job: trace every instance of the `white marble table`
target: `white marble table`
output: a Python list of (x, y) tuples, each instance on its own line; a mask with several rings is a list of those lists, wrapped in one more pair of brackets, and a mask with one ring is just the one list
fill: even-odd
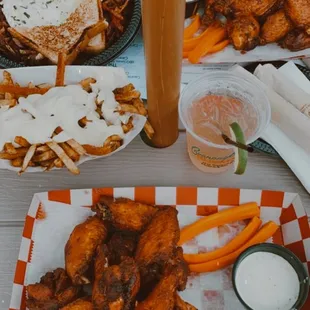
[(7, 310), (9, 305), (13, 275), (18, 254), (25, 214), (34, 193), (54, 189), (102, 187), (109, 186), (175, 186), (180, 185), (214, 187), (235, 187), (253, 189), (273, 189), (299, 193), (310, 217), (310, 197), (293, 174), (281, 159), (269, 157), (263, 154), (255, 153), (250, 155), (249, 166), (245, 175), (240, 177), (229, 173), (218, 175), (205, 174), (197, 170), (191, 163), (186, 153), (185, 140), (185, 134), (181, 133), (177, 142), (172, 147), (165, 149), (154, 149), (147, 146), (138, 138), (126, 149), (112, 157), (106, 159), (89, 162), (81, 166), (81, 172), (80, 176), (74, 176), (64, 170), (47, 173), (33, 174), (25, 174), (20, 177), (9, 171), (0, 171), (0, 310)]

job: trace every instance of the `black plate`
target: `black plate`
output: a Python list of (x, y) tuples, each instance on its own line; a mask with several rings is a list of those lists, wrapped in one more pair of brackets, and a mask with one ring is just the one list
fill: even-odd
[[(279, 157), (279, 155), (275, 149), (272, 146), (262, 139), (259, 139), (254, 142), (250, 145), (257, 151), (265, 153), (271, 156), (274, 156)], [(310, 80), (310, 69), (309, 69), (298, 64), (296, 64), (296, 65), (301, 72)], [(253, 73), (258, 65), (258, 63), (253, 63), (245, 67), (249, 72)], [(278, 62), (274, 62), (270, 63), (272, 64), (277, 68), (279, 68), (285, 64), (287, 62), (280, 61), (276, 61)], [(266, 64), (271, 62), (267, 62), (265, 63), (259, 63), (262, 64)]]
[[(94, 66), (105, 65), (112, 61), (125, 51), (129, 46), (136, 36), (140, 28), (141, 24), (141, 0), (132, 0), (133, 4), (132, 12), (132, 16), (130, 21), (125, 31), (121, 37), (112, 45), (108, 48), (99, 54), (87, 59), (79, 64), (83, 65)], [(24, 67), (27, 66), (23, 63), (13, 61), (4, 56), (0, 56), (0, 67), (5, 68), (11, 68)]]

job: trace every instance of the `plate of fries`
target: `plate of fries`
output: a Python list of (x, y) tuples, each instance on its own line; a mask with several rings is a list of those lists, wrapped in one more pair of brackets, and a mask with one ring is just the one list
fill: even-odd
[[(155, 132), (147, 119), (147, 111), (140, 96), (140, 92), (135, 89), (133, 85), (129, 83), (126, 75), (123, 69), (110, 67), (72, 66), (65, 66), (59, 55), (60, 60), (57, 67), (52, 66), (21, 68), (5, 70), (0, 70), (0, 169), (6, 169), (17, 171), (20, 175), (24, 172), (43, 172), (66, 167), (72, 174), (80, 174), (78, 166), (84, 162), (90, 160), (110, 156), (123, 149), (144, 129), (150, 140)], [(99, 135), (100, 144), (87, 144), (78, 134), (66, 131), (66, 124), (51, 126), (47, 123), (36, 129), (31, 127), (38, 117), (32, 108), (52, 97), (53, 92), (59, 95), (59, 91), (66, 91), (70, 87), (95, 100), (90, 105), (94, 110), (90, 113), (83, 113), (83, 109), (79, 108), (78, 132), (87, 137), (86, 133), (93, 123), (102, 124), (107, 131), (103, 135)], [(114, 123), (104, 113), (105, 101), (100, 99), (100, 93), (96, 89), (98, 85), (103, 85), (104, 89), (108, 89), (114, 97), (115, 107), (113, 111)], [(22, 114), (29, 119), (29, 126), (25, 129), (17, 121), (18, 129), (12, 127), (10, 120), (14, 121), (14, 115)], [(46, 131), (46, 127), (51, 127), (48, 139), (35, 140), (29, 132), (40, 131)], [(70, 114), (70, 99), (67, 103), (63, 101), (62, 112), (67, 107)], [(31, 100), (32, 105), (28, 105)]]

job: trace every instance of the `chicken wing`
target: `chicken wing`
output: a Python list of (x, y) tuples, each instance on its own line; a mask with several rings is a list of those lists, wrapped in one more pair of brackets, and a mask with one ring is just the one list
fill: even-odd
[(63, 310), (93, 310), (93, 307), (92, 302), (83, 299), (79, 299), (75, 301), (60, 309)]
[(260, 44), (263, 45), (274, 42), (278, 42), (280, 40), (285, 37), (292, 28), (292, 24), (288, 17), (286, 15), (284, 9), (282, 9), (272, 15), (268, 16), (265, 22), (262, 27), (261, 31), (260, 40)]
[(106, 299), (105, 292), (101, 288), (101, 279), (103, 278), (103, 274), (105, 270), (108, 266), (108, 255), (109, 257), (107, 246), (105, 245), (100, 245), (97, 247), (96, 254), (94, 268), (95, 273), (94, 278), (94, 282), (92, 290), (92, 299), (95, 306), (95, 309), (101, 309), (105, 303)]
[[(128, 310), (132, 308), (135, 301), (135, 298), (139, 290), (140, 286), (140, 277), (138, 267), (135, 262), (132, 258), (127, 258), (119, 265), (114, 265), (109, 267), (105, 269), (97, 283), (96, 294), (93, 294), (93, 299), (92, 297), (93, 305), (95, 310)], [(96, 298), (99, 296), (101, 298)]]
[(73, 286), (71, 281), (64, 269), (58, 268), (53, 272), (49, 272), (42, 277), (41, 278), (40, 283), (32, 284), (28, 285), (27, 288), (28, 297), (26, 303), (29, 310), (37, 309), (54, 310), (64, 306), (79, 298), (82, 293), (82, 286)]
[(215, 11), (213, 7), (213, 4), (214, 0), (206, 0), (205, 2), (205, 6), (204, 13), (202, 17), (202, 24), (207, 27), (211, 25), (214, 22), (215, 18)]
[(179, 291), (182, 291), (186, 289), (186, 286), (188, 278), (189, 272), (190, 272), (189, 269), (187, 262), (184, 260), (183, 251), (182, 247), (178, 247), (176, 250), (176, 254), (175, 257), (171, 263), (172, 266), (176, 266), (177, 273), (179, 281), (178, 288)]
[(247, 51), (254, 49), (258, 44), (259, 42), (260, 26), (258, 22), (253, 15), (239, 15), (234, 19), (228, 21), (227, 25), (227, 29), (231, 42), (236, 50)]
[(110, 265), (117, 265), (121, 263), (126, 257), (133, 257), (134, 255), (137, 243), (137, 234), (132, 233), (120, 232), (115, 232), (112, 236), (108, 243), (109, 256), (108, 260)]
[(246, 2), (243, 0), (233, 0), (231, 6), (235, 14), (240, 14), (245, 15), (252, 14), (255, 16), (261, 16), (265, 15), (277, 4), (278, 0), (251, 0)]
[(138, 243), (135, 257), (140, 269), (142, 283), (152, 282), (154, 278), (157, 278), (160, 274), (165, 264), (170, 258), (175, 256), (177, 243), (180, 237), (180, 230), (177, 215), (177, 210), (171, 207), (167, 207), (161, 210), (156, 214), (140, 237)]
[(303, 31), (298, 29), (294, 29), (287, 35), (281, 44), (282, 47), (288, 49), (292, 51), (299, 51), (305, 49), (310, 48), (310, 35)]
[(116, 229), (135, 232), (139, 232), (143, 230), (157, 212), (159, 208), (153, 206), (141, 203), (136, 202), (129, 199), (123, 198), (117, 198), (114, 202), (111, 197), (103, 196), (100, 199), (100, 203), (96, 204), (92, 209), (94, 211), (104, 219), (111, 222)]
[(37, 301), (47, 301), (52, 299), (53, 298), (54, 298), (54, 290), (45, 285), (40, 283), (35, 283), (37, 284), (31, 284), (27, 286), (27, 290), (28, 296), (29, 299), (33, 299)]
[(303, 29), (310, 35), (310, 0), (286, 0), (285, 5), (285, 9), (287, 14), (296, 26)]
[(88, 271), (96, 251), (97, 246), (103, 243), (106, 238), (108, 233), (107, 229), (103, 220), (96, 216), (94, 216), (89, 218), (83, 223), (76, 226), (71, 234), (67, 243), (65, 247), (65, 264), (66, 270), (74, 285), (84, 284), (88, 284), (90, 282), (86, 275), (87, 270)]
[(269, 13), (277, 4), (279, 0), (251, 0), (246, 2), (242, 0), (213, 0), (213, 7), (215, 11), (224, 15), (225, 16), (230, 17), (233, 15), (247, 15), (251, 14), (258, 17), (263, 16)]
[(166, 270), (164, 275), (146, 299), (141, 302), (136, 306), (136, 310), (174, 310), (176, 292), (179, 281), (178, 273), (177, 269), (170, 266), (168, 272)]
[(196, 308), (192, 305), (186, 302), (176, 293), (175, 298), (175, 305), (174, 310), (197, 310), (197, 308)]

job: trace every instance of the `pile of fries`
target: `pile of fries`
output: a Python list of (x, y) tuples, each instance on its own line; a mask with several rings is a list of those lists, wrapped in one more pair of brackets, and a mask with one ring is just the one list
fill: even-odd
[[(57, 143), (53, 140), (42, 144), (31, 144), (23, 137), (19, 136), (15, 137), (14, 141), (8, 141), (0, 153), (0, 159), (5, 160), (9, 160), (12, 166), (21, 168), (19, 172), (21, 174), (29, 167), (42, 167), (46, 172), (54, 168), (61, 168), (65, 166), (74, 174), (79, 174), (79, 170), (76, 164), (83, 155), (101, 156), (106, 155), (118, 149), (123, 143), (123, 138), (117, 135), (113, 135), (106, 139), (103, 145), (99, 147), (91, 145), (81, 145), (76, 141), (72, 139), (62, 143)], [(22, 97), (26, 97), (32, 94), (44, 94), (53, 86), (48, 84), (34, 85), (30, 82), (27, 87), (22, 87), (13, 81), (11, 74), (5, 70), (3, 73), (3, 80), (0, 84), (0, 108), (5, 107), (12, 108), (18, 104), (18, 98)], [(147, 112), (140, 97), (140, 92), (136, 90), (131, 83), (122, 88), (114, 89), (115, 100), (119, 102), (121, 110), (118, 112), (123, 115), (127, 112), (135, 114), (139, 114), (147, 117)], [(57, 69), (56, 86), (65, 86), (64, 81), (65, 67), (64, 58), (60, 55)], [(91, 92), (91, 84), (97, 81), (90, 77), (83, 80), (79, 83), (85, 91)], [(124, 134), (130, 132), (134, 127), (132, 115), (127, 124), (121, 124)], [(150, 123), (147, 121), (144, 128), (147, 135), (150, 139), (154, 136), (154, 131)], [(81, 127), (85, 127), (90, 120), (85, 117), (78, 122)], [(103, 120), (101, 109), (102, 102), (97, 102), (97, 112)], [(59, 127), (54, 131), (54, 135), (59, 134), (63, 129)]]

